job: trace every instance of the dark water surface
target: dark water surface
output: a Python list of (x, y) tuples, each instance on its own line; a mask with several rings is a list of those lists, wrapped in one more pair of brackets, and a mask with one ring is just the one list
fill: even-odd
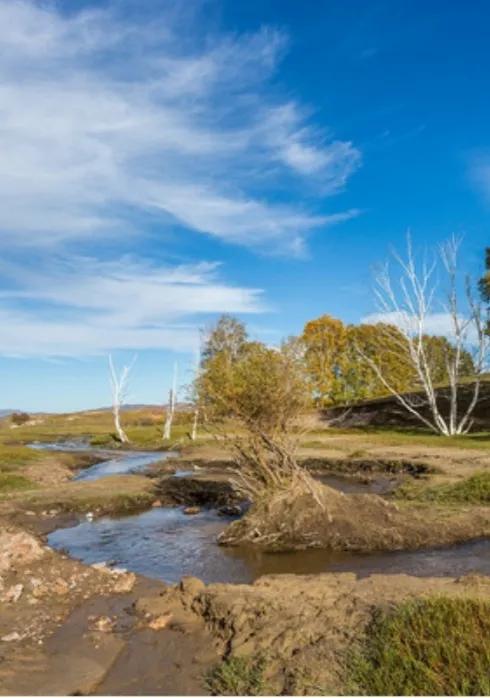
[(49, 535), (49, 544), (56, 549), (64, 549), (72, 556), (88, 563), (105, 561), (169, 583), (175, 583), (184, 575), (195, 575), (207, 582), (225, 582), (244, 583), (252, 581), (261, 575), (286, 573), (313, 574), (324, 572), (354, 572), (360, 576), (376, 573), (390, 574), (405, 573), (420, 576), (457, 576), (472, 572), (490, 575), (490, 540), (479, 540), (445, 548), (410, 552), (371, 553), (367, 554), (313, 550), (288, 553), (265, 553), (249, 548), (230, 548), (217, 545), (216, 538), (229, 521), (212, 511), (204, 511), (194, 516), (185, 516), (180, 508), (156, 508), (141, 514), (116, 518), (106, 517), (90, 522), (84, 522), (72, 528), (60, 529)]

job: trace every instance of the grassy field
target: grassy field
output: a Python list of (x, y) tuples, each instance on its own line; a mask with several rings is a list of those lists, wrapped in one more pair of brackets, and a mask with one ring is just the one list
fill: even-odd
[(390, 612), (378, 612), (368, 630), (363, 646), (350, 660), (349, 669), (352, 692), (367, 695), (490, 695), (490, 604), (486, 601), (476, 599), (452, 599), (440, 597), (407, 602)]

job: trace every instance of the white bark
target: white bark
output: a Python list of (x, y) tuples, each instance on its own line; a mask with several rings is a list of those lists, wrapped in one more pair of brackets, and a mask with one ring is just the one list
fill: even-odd
[(197, 437), (197, 430), (199, 415), (199, 411), (197, 407), (194, 411), (192, 427), (190, 437), (192, 441), (195, 441)]
[[(396, 287), (387, 266), (378, 276), (376, 294), (382, 312), (394, 318), (402, 336), (399, 345), (399, 351), (406, 352), (420, 384), (424, 398), (400, 394), (385, 377), (379, 365), (358, 348), (358, 354), (369, 364), (385, 387), (407, 411), (436, 433), (448, 436), (467, 433), (472, 425), (471, 416), (478, 402), (482, 374), (485, 370), (489, 354), (490, 339), (487, 334), (483, 306), (475, 300), (471, 282), (467, 278), (464, 302), (458, 290), (457, 259), (460, 242), (453, 238), (439, 249), (439, 258), (429, 264), (425, 258), (418, 266), (413, 253), (410, 237), (408, 237), (407, 256), (405, 260), (395, 254), (395, 258), (402, 272)], [(449, 411), (442, 414), (438, 400), (433, 368), (427, 355), (425, 337), (429, 334), (427, 326), (428, 317), (435, 312), (434, 304), (437, 287), (433, 277), (438, 267), (442, 268), (448, 283), (447, 298), (443, 309), (450, 321), (450, 334), (446, 335), (454, 350), (445, 358), (449, 398)], [(459, 411), (462, 355), (464, 350), (472, 350), (475, 371), (472, 385), (466, 388), (473, 392), (465, 410)]]
[(110, 380), (112, 395), (112, 410), (115, 430), (119, 439), (123, 443), (128, 443), (129, 440), (121, 424), (120, 413), (123, 405), (127, 396), (129, 374), (136, 359), (135, 355), (130, 365), (125, 365), (119, 375), (115, 368), (111, 355), (109, 355), (109, 360)]
[(171, 386), (169, 393), (169, 400), (166, 412), (166, 415), (163, 432), (163, 440), (167, 440), (171, 438), (172, 425), (174, 417), (176, 404), (177, 392), (177, 374), (178, 370), (177, 363), (174, 364), (172, 387)]

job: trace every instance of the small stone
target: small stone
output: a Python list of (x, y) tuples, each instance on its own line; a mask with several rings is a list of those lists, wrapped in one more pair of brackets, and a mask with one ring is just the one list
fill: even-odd
[(119, 575), (117, 580), (114, 586), (114, 591), (117, 593), (125, 593), (130, 592), (133, 588), (136, 581), (136, 575), (132, 573), (128, 573), (123, 575)]
[(17, 602), (22, 594), (24, 587), (22, 584), (16, 584), (8, 589), (3, 596), (2, 600), (6, 602), (13, 603)]
[(6, 642), (18, 641), (22, 639), (22, 636), (16, 631), (13, 632), (8, 634), (1, 637), (1, 641)]
[(155, 508), (157, 508), (162, 506), (162, 504), (160, 500), (156, 500), (152, 503), (152, 507)]
[(56, 594), (63, 595), (69, 592), (69, 586), (67, 582), (61, 578), (57, 578), (59, 579), (56, 579), (52, 586), (52, 589)]
[(86, 515), (86, 519), (89, 521), (92, 521), (94, 518), (94, 514), (92, 512), (88, 512)]
[(113, 631), (115, 623), (110, 617), (106, 616), (101, 616), (94, 619), (92, 625), (92, 629), (100, 632), (109, 633)]
[(157, 631), (166, 628), (171, 621), (173, 617), (173, 613), (168, 613), (155, 617), (149, 621), (148, 626), (151, 629)]
[(200, 507), (196, 506), (190, 506), (185, 508), (184, 507), (183, 513), (186, 515), (194, 515), (199, 514), (201, 510)]

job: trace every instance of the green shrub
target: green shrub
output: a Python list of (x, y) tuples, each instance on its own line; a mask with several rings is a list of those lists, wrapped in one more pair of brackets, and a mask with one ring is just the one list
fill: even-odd
[(368, 629), (362, 647), (350, 658), (349, 669), (351, 691), (368, 695), (490, 695), (490, 602), (476, 599), (448, 598), (438, 597), (429, 599), (406, 602), (393, 611), (376, 613)]
[(253, 696), (268, 695), (270, 692), (267, 688), (264, 678), (265, 662), (264, 658), (232, 657), (216, 665), (208, 674), (206, 678), (206, 686), (212, 695), (222, 695), (237, 696), (248, 695)]
[(409, 499), (416, 499), (424, 501), (433, 501), (439, 503), (460, 503), (481, 504), (485, 505), (490, 504), (490, 472), (480, 472), (460, 482), (430, 487), (422, 489), (417, 489), (409, 487), (402, 488), (398, 491), (397, 496)]

